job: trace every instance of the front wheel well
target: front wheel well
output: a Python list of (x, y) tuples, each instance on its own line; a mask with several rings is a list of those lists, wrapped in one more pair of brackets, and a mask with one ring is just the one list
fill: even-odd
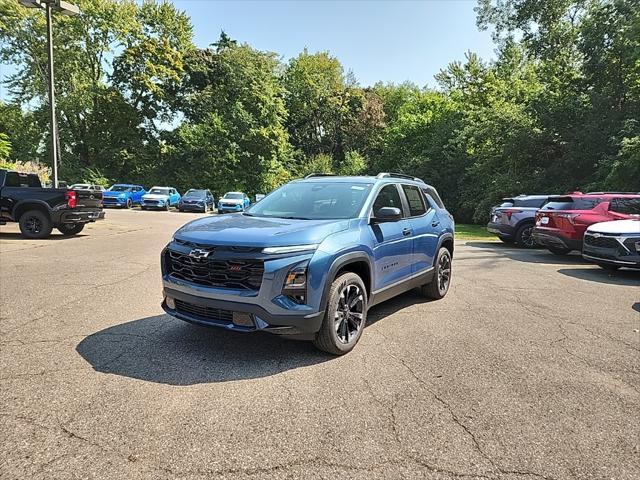
[(447, 249), (452, 257), (453, 257), (454, 248), (454, 244), (453, 239), (449, 238), (447, 238), (442, 242), (441, 247), (443, 247)]
[(367, 295), (370, 299), (371, 293), (371, 273), (369, 265), (366, 261), (362, 260), (355, 260), (341, 266), (337, 272), (333, 280), (343, 274), (349, 272), (357, 274), (362, 280), (364, 284), (366, 289)]

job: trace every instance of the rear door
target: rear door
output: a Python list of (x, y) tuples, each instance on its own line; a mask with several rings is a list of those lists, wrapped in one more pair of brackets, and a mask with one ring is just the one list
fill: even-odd
[(412, 273), (417, 273), (428, 269), (433, 266), (434, 256), (438, 241), (439, 233), (442, 229), (436, 211), (427, 201), (425, 196), (419, 187), (412, 185), (402, 184), (402, 190), (409, 214), (408, 218), (412, 231), (412, 255), (411, 259), (412, 267)]
[(412, 272), (412, 235), (411, 224), (406, 220), (399, 186), (395, 184), (387, 184), (380, 189), (374, 202), (371, 212), (372, 218), (381, 207), (392, 207), (399, 208), (403, 213), (403, 217), (400, 221), (379, 223), (370, 223), (369, 227), (373, 238), (374, 272), (375, 270), (374, 290), (381, 290), (409, 277)]

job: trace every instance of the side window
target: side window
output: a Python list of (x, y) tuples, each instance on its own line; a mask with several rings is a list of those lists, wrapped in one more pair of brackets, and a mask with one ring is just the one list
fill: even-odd
[(640, 215), (640, 198), (615, 198), (611, 200), (609, 210), (619, 213), (631, 215)]
[(380, 189), (372, 208), (374, 216), (378, 210), (384, 207), (392, 207), (399, 208), (402, 212), (402, 205), (399, 193), (397, 188), (395, 184), (385, 185), (381, 190)]
[(406, 196), (408, 202), (410, 215), (412, 217), (423, 215), (426, 211), (423, 195), (418, 187), (409, 185), (402, 185), (402, 188)]

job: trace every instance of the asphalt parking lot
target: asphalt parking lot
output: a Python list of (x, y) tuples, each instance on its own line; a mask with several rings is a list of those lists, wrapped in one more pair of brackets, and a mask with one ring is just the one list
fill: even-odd
[(608, 272), (584, 263), (579, 256), (557, 257), (543, 251), (522, 251), (494, 242), (469, 241), (456, 243), (452, 287), (446, 299), (429, 303), (412, 292), (371, 309), (363, 339), (353, 352), (337, 359), (316, 351), (311, 344), (286, 340), (266, 334), (244, 335), (192, 326), (166, 316), (161, 310), (160, 251), (178, 227), (198, 214), (109, 210), (105, 221), (89, 226), (78, 237), (33, 241), (20, 239), (16, 225), (0, 227), (0, 479), (144, 478), (203, 478), (516, 479), (640, 479), (640, 271)]

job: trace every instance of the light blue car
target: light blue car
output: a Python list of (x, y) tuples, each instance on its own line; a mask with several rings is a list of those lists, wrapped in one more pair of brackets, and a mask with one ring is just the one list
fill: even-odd
[(142, 196), (141, 207), (143, 210), (152, 209), (160, 209), (169, 210), (171, 206), (176, 206), (179, 204), (181, 197), (180, 193), (173, 187), (164, 187), (154, 186), (149, 191), (149, 192)]
[(239, 192), (227, 192), (223, 197), (219, 199), (218, 206), (218, 213), (241, 212), (248, 208), (251, 204), (249, 197), (245, 193)]

